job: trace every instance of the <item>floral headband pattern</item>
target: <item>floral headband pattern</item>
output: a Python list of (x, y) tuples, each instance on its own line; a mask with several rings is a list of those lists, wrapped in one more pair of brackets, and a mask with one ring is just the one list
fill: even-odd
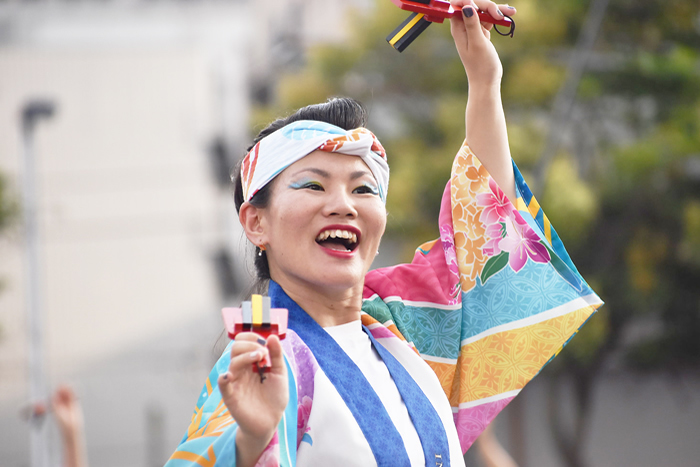
[(304, 120), (292, 123), (274, 132), (258, 142), (244, 158), (241, 167), (241, 176), (244, 200), (249, 202), (256, 193), (290, 165), (316, 150), (358, 156), (367, 164), (379, 187), (379, 196), (385, 204), (389, 178), (389, 168), (385, 151), (373, 133), (365, 128), (359, 128), (347, 131), (341, 128), (324, 122)]

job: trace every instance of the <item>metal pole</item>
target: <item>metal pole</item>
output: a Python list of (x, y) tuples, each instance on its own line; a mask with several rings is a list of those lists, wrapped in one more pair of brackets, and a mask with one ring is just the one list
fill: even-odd
[[(38, 120), (42, 118), (50, 118), (54, 112), (54, 104), (49, 101), (37, 101), (27, 101), (22, 110), (22, 131), (24, 151), (23, 210), (26, 241), (25, 248), (26, 276), (26, 297), (29, 346), (28, 353), (29, 377), (29, 396), (32, 404), (42, 401), (46, 401), (48, 396), (44, 379), (42, 322), (40, 285), (39, 239), (35, 158), (34, 149), (34, 129)], [(30, 425), (30, 467), (49, 467), (49, 449), (46, 424), (42, 422), (44, 417), (32, 417)]]

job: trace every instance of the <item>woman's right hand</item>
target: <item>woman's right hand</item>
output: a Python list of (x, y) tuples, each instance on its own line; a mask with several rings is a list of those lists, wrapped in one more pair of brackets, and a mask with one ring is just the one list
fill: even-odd
[[(231, 362), (227, 372), (219, 376), (218, 384), (223, 400), (231, 415), (238, 425), (238, 430), (236, 434), (237, 465), (245, 467), (254, 465), (260, 455), (271, 440), (281, 419), (289, 398), (287, 372), (281, 345), (277, 336), (271, 335), (267, 340), (266, 347), (260, 336), (254, 333), (240, 333), (236, 337), (231, 350)], [(260, 375), (252, 370), (252, 364), (262, 361), (268, 354), (271, 362), (271, 371), (265, 374), (265, 379), (261, 384)]]

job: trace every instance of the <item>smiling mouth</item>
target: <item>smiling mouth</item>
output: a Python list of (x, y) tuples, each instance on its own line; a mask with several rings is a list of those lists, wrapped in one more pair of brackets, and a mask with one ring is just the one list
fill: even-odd
[(326, 248), (339, 251), (352, 251), (359, 245), (358, 235), (351, 231), (339, 229), (329, 229), (321, 232), (316, 238), (315, 242)]

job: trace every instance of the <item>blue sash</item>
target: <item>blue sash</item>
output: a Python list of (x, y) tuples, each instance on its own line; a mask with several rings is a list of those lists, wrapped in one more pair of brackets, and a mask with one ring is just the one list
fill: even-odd
[[(275, 308), (285, 308), (289, 310), (288, 327), (296, 332), (313, 353), (320, 366), (352, 413), (372, 450), (375, 459), (379, 467), (410, 466), (410, 462), (402, 439), (379, 398), (361, 371), (329, 334), (286, 294), (278, 284), (271, 280), (268, 293)], [(378, 343), (367, 329), (365, 330), (373, 345), (384, 362), (398, 389), (421, 441), (425, 456), (426, 466), (450, 466), (449, 447), (444, 427), (441, 420), (430, 402), (420, 388), (402, 365), (395, 359), (391, 353)]]

